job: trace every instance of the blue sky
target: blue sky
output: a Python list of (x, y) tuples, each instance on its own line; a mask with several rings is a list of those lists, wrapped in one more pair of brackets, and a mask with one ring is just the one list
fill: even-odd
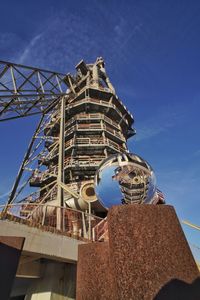
[[(159, 186), (166, 196), (167, 203), (174, 205), (180, 219), (185, 219), (200, 225), (200, 142), (199, 138), (200, 82), (200, 2), (196, 1), (173, 0), (141, 1), (130, 0), (126, 1), (73, 1), (65, 0), (21, 1), (1, 1), (0, 36), (0, 59), (63, 72), (73, 72), (75, 66), (82, 58), (87, 62), (94, 62), (97, 56), (103, 56), (106, 62), (107, 71), (118, 95), (133, 114), (135, 118), (135, 127), (138, 134), (129, 141), (130, 150), (140, 155), (151, 163), (156, 173)], [(0, 174), (0, 195), (7, 193), (16, 174), (37, 119), (35, 117), (0, 124), (1, 141)], [(200, 247), (200, 231), (196, 231), (184, 226), (185, 233), (190, 242)], [(200, 261), (200, 253), (196, 250), (195, 254)]]

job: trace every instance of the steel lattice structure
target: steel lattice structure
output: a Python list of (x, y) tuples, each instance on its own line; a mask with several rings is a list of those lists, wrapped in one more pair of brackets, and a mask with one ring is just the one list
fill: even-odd
[[(136, 133), (132, 127), (133, 117), (118, 97), (106, 73), (103, 58), (98, 58), (94, 64), (87, 64), (82, 60), (76, 67), (76, 75), (63, 74), (6, 62), (0, 62), (0, 120), (4, 121), (39, 114), (41, 118), (29, 144), (8, 200), (8, 204), (15, 202), (25, 202), (29, 204), (52, 202), (53, 205), (64, 206), (85, 210), (91, 201), (97, 200), (94, 191), (94, 179), (95, 173), (102, 160), (112, 154), (129, 152), (125, 141)], [(102, 212), (102, 207), (96, 204), (92, 209)], [(27, 214), (25, 206), (23, 214)]]
[(62, 95), (66, 95), (67, 85), (65, 81), (66, 75), (61, 73), (20, 65), (8, 62), (0, 61), (0, 121), (6, 120), (38, 114), (44, 114), (51, 110), (59, 101)]

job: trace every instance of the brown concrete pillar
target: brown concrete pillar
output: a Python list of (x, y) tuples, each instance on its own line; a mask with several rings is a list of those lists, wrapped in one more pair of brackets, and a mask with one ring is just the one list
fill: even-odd
[[(89, 244), (79, 246), (77, 285), (77, 300), (103, 299), (124, 300), (128, 299), (139, 300), (173, 300), (177, 299), (186, 300), (195, 300), (200, 299), (200, 293), (199, 272), (181, 227), (173, 207), (162, 205), (125, 205), (112, 207), (108, 214), (109, 246), (105, 243), (101, 243), (101, 249), (108, 248), (100, 251), (98, 243), (93, 245)], [(98, 285), (98, 292), (93, 287), (91, 295), (91, 281), (97, 281), (97, 274), (102, 272), (101, 267), (102, 261), (108, 265), (104, 269), (105, 277), (100, 275)], [(105, 285), (105, 280), (110, 281), (110, 286), (102, 296), (101, 291)], [(92, 267), (88, 268), (88, 272), (84, 272), (85, 276), (81, 275), (86, 266), (92, 263)], [(83, 254), (87, 252), (91, 253), (88, 257)], [(92, 251), (93, 249), (93, 257), (91, 262)]]
[[(198, 277), (199, 273), (195, 262), (173, 207), (171, 206), (160, 205), (156, 206), (152, 205), (133, 205), (131, 206), (122, 206), (114, 207), (110, 210), (108, 219), (110, 254), (111, 261), (115, 282), (115, 287), (118, 292), (119, 299), (154, 299), (158, 293), (168, 285), (176, 281), (183, 282), (190, 284)], [(174, 299), (178, 299), (177, 295), (182, 290), (174, 288)]]
[(91, 299), (106, 299), (104, 300), (112, 299), (116, 299), (114, 294), (115, 290), (113, 284), (113, 278), (110, 269), (109, 244), (106, 242), (98, 242), (83, 245), (79, 247), (78, 258), (77, 286), (77, 300), (83, 299), (87, 300)]

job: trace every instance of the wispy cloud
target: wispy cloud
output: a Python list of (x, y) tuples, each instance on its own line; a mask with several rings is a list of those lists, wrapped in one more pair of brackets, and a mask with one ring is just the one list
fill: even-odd
[(19, 56), (17, 60), (24, 64), (29, 64), (40, 67), (48, 68), (54, 70), (63, 71), (67, 70), (68, 72), (82, 58), (89, 59), (93, 59), (93, 53), (97, 52), (97, 55), (102, 55), (102, 44), (96, 42), (97, 39), (101, 40), (101, 43), (108, 42), (107, 37), (100, 37), (96, 37), (94, 31), (92, 30), (93, 24), (90, 24), (90, 20), (85, 24), (83, 17), (75, 14), (69, 14), (67, 18), (65, 14), (60, 12), (44, 21), (44, 22), (48, 23), (45, 29), (34, 36), (32, 38), (24, 48), (21, 55)]
[[(97, 11), (95, 6), (89, 6), (84, 8), (84, 11), (74, 12), (69, 12), (66, 18), (66, 13), (59, 11), (55, 12), (43, 21), (42, 28), (37, 31), (29, 40), (29, 41), (20, 45), (20, 49), (21, 53), (14, 56), (14, 60), (23, 64), (32, 65), (60, 71), (68, 72), (73, 70), (75, 64), (83, 58), (88, 62), (95, 60), (97, 56), (101, 56), (105, 57), (107, 63), (112, 72), (116, 69), (116, 64), (110, 64), (109, 61), (118, 60), (119, 56), (118, 66), (123, 59), (123, 49), (126, 49), (126, 45), (136, 35), (140, 32), (142, 24), (136, 21), (131, 24), (122, 16), (119, 19), (109, 14), (109, 17), (104, 16), (105, 9), (101, 11)], [(90, 15), (91, 17), (86, 19), (86, 15)], [(107, 30), (105, 35), (105, 25)]]
[(135, 138), (136, 141), (142, 141), (148, 139), (149, 139), (169, 130), (174, 126), (178, 124), (184, 120), (186, 113), (182, 108), (180, 105), (176, 105), (176, 107), (171, 107), (159, 106), (159, 110), (155, 110), (153, 116), (149, 117), (144, 120), (139, 121), (136, 125), (137, 134)]
[(170, 126), (163, 126), (159, 124), (156, 125), (152, 125), (150, 121), (149, 126), (148, 124), (144, 124), (137, 128), (137, 134), (135, 138), (135, 141), (142, 141), (144, 140), (149, 139), (162, 133), (167, 130)]
[[(146, 140), (164, 133), (171, 129), (171, 128), (177, 124), (178, 114), (177, 115), (176, 120), (175, 120), (173, 115), (168, 112), (167, 112), (163, 114), (163, 118), (160, 117), (162, 116), (158, 113), (155, 113), (154, 118), (150, 118), (144, 121), (140, 122), (141, 121), (138, 122), (136, 130), (137, 130), (137, 134), (135, 138), (135, 140), (139, 142), (140, 141)], [(168, 119), (167, 123), (163, 120)]]
[(33, 37), (29, 43), (25, 48), (23, 52), (19, 58), (18, 62), (21, 64), (23, 64), (26, 60), (30, 58), (31, 53), (32, 49), (34, 49), (35, 46), (37, 46), (37, 44), (41, 38), (43, 34), (43, 33), (39, 34), (38, 34), (34, 37)]

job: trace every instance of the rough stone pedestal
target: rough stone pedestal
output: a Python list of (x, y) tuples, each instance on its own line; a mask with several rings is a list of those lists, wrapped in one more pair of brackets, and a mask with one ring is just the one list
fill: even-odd
[[(139, 300), (200, 300), (200, 293), (199, 272), (173, 207), (162, 205), (124, 205), (122, 206), (116, 206), (110, 209), (108, 216), (109, 244), (101, 243), (101, 247), (98, 243), (83, 245), (79, 245), (77, 283), (77, 300), (103, 299), (124, 300), (128, 299)], [(89, 253), (88, 257), (85, 253)]]
[(79, 248), (78, 266), (77, 281), (77, 292), (78, 294), (76, 299), (92, 299), (90, 300), (97, 299), (115, 299), (114, 294), (113, 278), (110, 269), (110, 265), (109, 246), (108, 242), (100, 242), (96, 243), (92, 243), (83, 245), (83, 247)]

